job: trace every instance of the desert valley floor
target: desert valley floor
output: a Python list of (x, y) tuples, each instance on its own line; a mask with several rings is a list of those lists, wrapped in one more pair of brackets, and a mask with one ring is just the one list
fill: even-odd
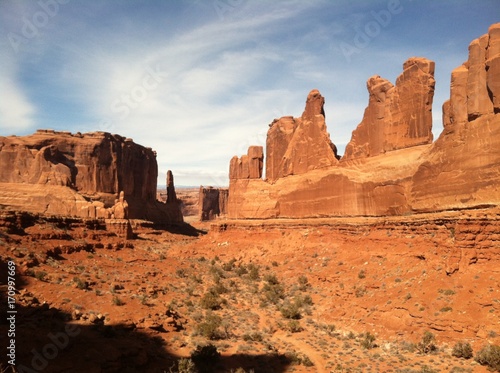
[[(3, 268), (11, 258), (17, 267), (17, 359), (30, 371), (57, 372), (190, 372), (189, 362), (195, 361), (200, 371), (315, 372), (488, 372), (485, 368), (472, 359), (457, 358), (457, 343), (469, 343), (476, 354), (485, 344), (499, 344), (500, 289), (497, 248), (465, 256), (452, 250), (458, 243), (467, 244), (467, 240), (499, 241), (498, 234), (476, 234), (487, 225), (497, 230), (500, 221), (500, 209), (485, 209), (408, 217), (243, 221), (219, 220), (201, 223), (194, 216), (186, 219), (192, 223), (159, 231), (136, 222), (134, 239), (124, 241), (106, 231), (77, 219), (54, 219), (18, 214), (15, 222), (5, 216), (0, 241), (0, 255)], [(47, 347), (57, 333), (64, 333), (68, 325), (78, 332), (53, 353)], [(214, 351), (197, 346), (215, 346), (221, 357), (211, 355)], [(2, 323), (2, 334), (8, 326)]]

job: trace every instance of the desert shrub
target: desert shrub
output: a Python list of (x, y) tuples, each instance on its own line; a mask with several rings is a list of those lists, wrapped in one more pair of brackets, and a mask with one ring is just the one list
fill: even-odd
[[(185, 358), (181, 358), (178, 363), (177, 369), (176, 373), (197, 373), (198, 371), (195, 364), (192, 359)], [(174, 373), (172, 372), (174, 371), (170, 370), (171, 373)]]
[(359, 298), (364, 296), (365, 295), (367, 291), (365, 287), (363, 286), (358, 287), (354, 286), (355, 296)]
[(303, 331), (303, 329), (301, 326), (299, 321), (297, 320), (290, 320), (287, 324), (287, 330), (291, 332), (291, 333), (295, 333)]
[(285, 294), (284, 288), (281, 284), (272, 282), (268, 282), (263, 286), (262, 291), (265, 299), (271, 303), (273, 304), (277, 304), (280, 300), (284, 298)]
[(113, 304), (117, 306), (121, 306), (125, 304), (123, 300), (122, 300), (117, 296), (113, 296), (112, 301)]
[(372, 334), (369, 332), (365, 332), (367, 333), (362, 334), (362, 338), (363, 338), (361, 342), (361, 346), (366, 349), (371, 349), (375, 347), (376, 347), (375, 341), (376, 337)]
[(309, 367), (313, 366), (314, 365), (308, 356), (299, 354), (294, 351), (290, 351), (285, 353), (285, 356), (288, 361), (292, 364), (297, 365), (303, 365)]
[(298, 303), (290, 303), (286, 302), (280, 309), (282, 316), (288, 319), (294, 319), (296, 320), (301, 318), (300, 307), (296, 304)]
[(73, 279), (78, 289), (79, 289), (83, 290), (88, 288), (88, 284), (83, 280), (78, 277), (75, 276)]
[(461, 341), (457, 342), (453, 348), (452, 352), (452, 356), (459, 358), (469, 359), (473, 357), (473, 351), (471, 345), (467, 342), (459, 342)]
[(247, 266), (247, 267), (250, 279), (253, 280), (259, 280), (260, 276), (259, 269), (259, 267), (251, 263)]
[(187, 275), (185, 269), (181, 268), (180, 268), (176, 270), (176, 276), (180, 278), (185, 278)]
[(279, 281), (276, 275), (274, 274), (266, 274), (264, 277), (264, 281), (265, 281), (270, 285), (278, 285), (279, 283)]
[(303, 296), (299, 296), (295, 297), (295, 302), (298, 307), (310, 306), (314, 304), (310, 295), (305, 295)]
[(232, 258), (229, 262), (222, 264), (222, 269), (227, 272), (233, 271), (234, 267), (235, 267), (236, 259)]
[(191, 354), (191, 359), (199, 370), (202, 372), (212, 372), (220, 357), (220, 354), (215, 346), (211, 344), (201, 346), (197, 346), (195, 350)]
[(500, 373), (500, 346), (496, 345), (487, 345), (477, 352), (475, 359), (479, 364), (488, 366), (491, 368), (496, 370)]
[(217, 281), (215, 285), (209, 289), (209, 292), (214, 293), (212, 294), (218, 295), (226, 293), (229, 291), (226, 287), (223, 282), (219, 281)]
[(255, 333), (247, 333), (242, 336), (243, 340), (248, 342), (251, 341), (262, 342), (263, 340), (263, 335), (257, 332), (253, 332)]
[(205, 309), (215, 310), (220, 309), (224, 301), (218, 294), (213, 292), (214, 291), (209, 291), (203, 295), (200, 301), (200, 306)]
[(46, 280), (47, 272), (43, 271), (36, 271), (34, 277), (35, 275), (35, 278), (41, 281), (45, 281)]
[(223, 338), (223, 334), (219, 328), (222, 323), (222, 318), (216, 315), (208, 314), (205, 319), (205, 321), (197, 325), (196, 329), (197, 333), (210, 340), (215, 340)]
[(242, 277), (241, 276), (248, 273), (248, 271), (246, 267), (242, 265), (238, 266), (235, 270), (235, 272), (238, 276)]
[(308, 278), (304, 275), (302, 275), (298, 278), (299, 288), (301, 291), (305, 291), (310, 285), (308, 281)]
[(440, 289), (437, 291), (441, 294), (445, 294), (443, 295), (450, 296), (456, 294), (456, 292), (454, 290), (450, 289)]
[(366, 277), (366, 272), (365, 270), (361, 270), (358, 274), (358, 278), (361, 279), (367, 278)]
[(419, 353), (426, 354), (433, 352), (437, 350), (437, 348), (435, 344), (435, 338), (434, 334), (429, 331), (426, 331), (423, 336), (421, 341), (417, 343), (416, 347)]

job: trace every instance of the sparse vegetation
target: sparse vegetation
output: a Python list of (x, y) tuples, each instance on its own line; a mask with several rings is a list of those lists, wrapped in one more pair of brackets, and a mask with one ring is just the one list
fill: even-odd
[(417, 351), (422, 354), (428, 354), (436, 351), (437, 349), (436, 345), (435, 344), (435, 338), (434, 334), (429, 331), (426, 331), (423, 336), (421, 341), (420, 342), (416, 344)]
[(484, 347), (476, 353), (475, 359), (479, 364), (487, 366), (499, 372), (500, 372), (500, 346), (496, 345), (491, 345), (489, 344)]
[(367, 332), (361, 335), (362, 339), (361, 342), (361, 346), (365, 349), (371, 349), (375, 347), (377, 347), (376, 346), (375, 342), (376, 338), (374, 335), (369, 332)]
[(197, 346), (196, 348), (191, 354), (191, 359), (194, 363), (200, 372), (211, 372), (220, 358), (220, 354), (217, 349), (213, 344), (207, 344), (209, 345)]
[(457, 342), (453, 348), (452, 352), (452, 356), (459, 358), (469, 359), (473, 357), (473, 350), (469, 342)]
[(112, 299), (112, 303), (117, 306), (123, 306), (125, 303), (122, 299), (115, 295)]

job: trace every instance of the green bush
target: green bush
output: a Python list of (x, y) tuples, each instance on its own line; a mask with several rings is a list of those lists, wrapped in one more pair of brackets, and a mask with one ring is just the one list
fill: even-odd
[(457, 342), (453, 348), (452, 352), (452, 356), (459, 358), (469, 359), (473, 357), (473, 351), (471, 345), (467, 342)]
[(250, 279), (253, 280), (259, 280), (260, 276), (259, 271), (259, 267), (251, 263), (247, 266), (247, 267)]
[(210, 292), (205, 293), (201, 299), (200, 302), (200, 306), (205, 309), (215, 310), (220, 309), (224, 301), (219, 295), (214, 293), (213, 291), (208, 291)]
[(282, 285), (278, 283), (269, 283), (269, 282), (265, 284), (264, 285), (262, 289), (263, 294), (266, 300), (273, 304), (277, 304), (280, 300), (280, 299), (284, 299), (285, 295), (285, 293), (284, 289)]
[(369, 332), (365, 332), (367, 333), (362, 334), (363, 339), (361, 342), (361, 346), (366, 349), (371, 349), (375, 347), (376, 347), (375, 341), (376, 337)]
[(112, 301), (113, 304), (117, 306), (121, 306), (125, 304), (123, 300), (122, 300), (117, 296), (113, 296)]
[(477, 352), (475, 359), (479, 364), (488, 366), (491, 368), (496, 370), (500, 373), (500, 346), (496, 345), (487, 345)]
[(215, 346), (211, 344), (202, 346), (198, 346), (191, 354), (191, 359), (195, 364), (198, 369), (202, 372), (213, 372), (216, 365), (220, 357), (220, 354)]
[(433, 352), (437, 350), (437, 348), (435, 344), (435, 338), (434, 334), (428, 331), (426, 331), (423, 336), (421, 342), (417, 343), (416, 347), (419, 353), (426, 354)]
[(290, 303), (286, 302), (280, 309), (282, 316), (288, 319), (294, 319), (296, 320), (301, 318), (302, 316), (301, 315), (299, 306), (295, 303)]
[[(178, 363), (178, 365), (176, 373), (198, 373), (198, 371), (192, 359), (185, 358), (181, 358)], [(172, 372), (172, 370), (169, 371)]]
[(210, 340), (222, 339), (223, 336), (222, 333), (219, 329), (222, 323), (222, 318), (216, 315), (208, 314), (205, 319), (205, 321), (197, 325), (196, 330), (199, 334), (206, 338)]
[(295, 333), (303, 331), (303, 329), (300, 324), (301, 323), (297, 320), (290, 320), (287, 325), (287, 330), (291, 332), (291, 333)]

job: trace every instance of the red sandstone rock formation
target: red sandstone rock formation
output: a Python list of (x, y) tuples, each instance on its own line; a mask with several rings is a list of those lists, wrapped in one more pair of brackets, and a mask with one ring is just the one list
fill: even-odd
[(200, 185), (199, 196), (199, 206), (200, 210), (199, 212), (200, 220), (203, 221), (212, 220), (219, 216), (223, 216), (227, 214), (227, 209), (228, 189), (224, 188), (204, 187)]
[[(157, 167), (156, 154), (153, 150), (134, 143), (131, 139), (103, 132), (80, 134), (72, 134), (68, 132), (56, 132), (52, 130), (38, 130), (34, 135), (19, 137), (0, 137), (0, 204), (21, 210), (58, 215), (88, 217), (109, 217), (107, 209), (112, 207), (119, 192), (123, 190), (123, 196), (127, 200), (129, 217), (154, 220), (161, 222), (182, 222), (182, 216), (174, 207), (166, 208), (156, 202)], [(28, 193), (20, 191), (27, 189)]]
[(231, 160), (230, 164), (229, 179), (259, 179), (262, 177), (263, 161), (263, 148), (260, 146), (250, 146), (248, 149), (247, 155), (243, 155), (243, 156), (239, 158), (235, 155)]
[(274, 121), (268, 131), (266, 145), (266, 179), (271, 182), (285, 176), (302, 174), (315, 169), (327, 167), (337, 164), (336, 148), (332, 142), (326, 128), (324, 108), (324, 99), (316, 88), (310, 92), (306, 101), (306, 106), (301, 118), (295, 118), (287, 116)]
[(166, 203), (168, 204), (177, 202), (177, 198), (175, 190), (173, 174), (171, 170), (168, 170), (167, 173), (166, 181), (167, 195)]
[(423, 58), (410, 58), (403, 65), (403, 73), (397, 78), (395, 86), (387, 80), (377, 75), (370, 78), (367, 82), (367, 87), (369, 94), (369, 104), (365, 111), (363, 120), (353, 132), (351, 140), (346, 148), (344, 160), (378, 155), (386, 152), (418, 145), (431, 143), (433, 138), (432, 131), (432, 104), (435, 84), (434, 75), (434, 62)]
[(443, 122), (445, 128), (426, 156), (413, 177), (411, 193), (411, 203), (414, 210), (434, 211), (439, 210), (473, 207), (483, 205), (498, 205), (500, 201), (500, 113), (498, 106), (500, 71), (497, 64), (500, 59), (500, 23), (490, 26), (488, 33), (470, 43), (468, 61), (453, 71), (451, 77), (450, 100), (443, 105)]
[[(272, 123), (267, 139), (266, 180), (231, 177), (230, 184), (228, 218), (249, 218), (347, 216), (403, 215), (423, 211), (450, 210), (500, 204), (500, 111), (498, 106), (500, 74), (498, 62), (500, 58), (500, 23), (490, 27), (488, 34), (472, 42), (469, 51), (469, 61), (452, 72), (450, 100), (443, 105), (444, 130), (437, 141), (432, 144), (431, 121), (431, 107), (434, 88), (434, 63), (422, 58), (411, 58), (404, 65), (404, 70), (394, 85), (376, 75), (368, 81), (370, 101), (362, 122), (353, 133), (353, 138), (340, 162), (323, 168), (324, 163), (318, 162), (318, 153), (308, 153), (311, 144), (318, 144), (323, 136), (309, 136), (312, 124), (324, 122), (320, 94), (312, 92), (302, 118), (284, 117)], [(316, 154), (312, 161), (307, 154)]]
[(128, 219), (128, 204), (124, 197), (124, 193), (125, 192), (121, 191), (118, 200), (116, 200), (115, 204), (111, 209), (111, 217), (114, 219)]

